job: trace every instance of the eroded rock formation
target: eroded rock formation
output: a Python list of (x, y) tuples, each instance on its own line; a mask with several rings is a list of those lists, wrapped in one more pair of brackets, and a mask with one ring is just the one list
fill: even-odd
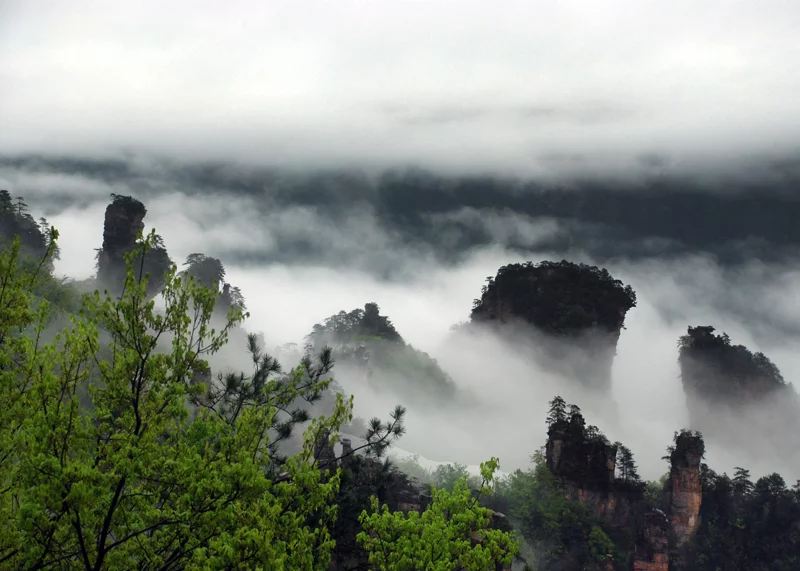
[(631, 452), (621, 443), (610, 443), (596, 427), (586, 426), (579, 408), (556, 396), (551, 403), (548, 419), (548, 438), (545, 448), (545, 461), (550, 472), (558, 478), (565, 495), (587, 507), (603, 524), (604, 529), (614, 540), (618, 548), (630, 554), (629, 564), (636, 571), (667, 571), (671, 566), (680, 565), (687, 547), (695, 536), (699, 527), (703, 492), (701, 476), (701, 463), (705, 450), (703, 438), (698, 432), (683, 430), (675, 434), (674, 444), (669, 448), (670, 473), (659, 501), (646, 497)]
[(215, 317), (224, 317), (230, 308), (237, 307), (241, 310), (245, 310), (245, 300), (240, 288), (232, 285), (225, 281), (226, 271), (220, 259), (200, 253), (192, 253), (187, 258), (184, 264), (185, 268), (184, 274), (191, 276), (204, 286), (218, 292), (218, 296), (214, 308)]
[(629, 527), (636, 521), (643, 488), (638, 480), (627, 480), (617, 477), (617, 457), (620, 443), (610, 443), (596, 427), (586, 426), (582, 415), (577, 407), (572, 406), (570, 412), (562, 417), (557, 415), (549, 420), (548, 437), (545, 449), (546, 466), (562, 483), (567, 496), (587, 506), (590, 511), (613, 528), (621, 529)]
[(670, 472), (668, 484), (670, 524), (678, 545), (682, 545), (694, 535), (700, 523), (700, 509), (702, 501), (702, 486), (700, 470), (700, 465), (705, 448), (702, 436), (698, 433), (685, 430), (676, 435), (675, 443), (670, 452)]
[(633, 571), (669, 571), (669, 531), (670, 525), (667, 516), (661, 510), (655, 509), (647, 512), (644, 516), (639, 530), (634, 554)]
[[(125, 256), (136, 246), (144, 228), (144, 218), (147, 211), (141, 202), (129, 196), (112, 195), (112, 200), (105, 212), (102, 248), (97, 253), (97, 278), (102, 285), (113, 291), (120, 290), (124, 282), (126, 273)], [(149, 277), (148, 290), (152, 295), (159, 290), (163, 284), (163, 276), (172, 263), (161, 241), (157, 237), (157, 244), (147, 252), (140, 266), (141, 272)]]
[(540, 263), (511, 264), (500, 268), (496, 276), (488, 279), (480, 298), (475, 300), (471, 316), (472, 322), (494, 325), (519, 333), (513, 326), (532, 326), (538, 336), (533, 345), (542, 364), (570, 378), (575, 378), (587, 386), (604, 391), (609, 389), (611, 367), (627, 311), (636, 305), (636, 296), (631, 287), (612, 277), (605, 269), (566, 261), (556, 262), (545, 261)]

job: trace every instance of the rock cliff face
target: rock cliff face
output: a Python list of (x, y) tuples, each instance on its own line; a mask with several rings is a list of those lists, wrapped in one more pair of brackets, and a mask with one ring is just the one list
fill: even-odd
[(614, 482), (615, 474), (617, 447), (601, 439), (594, 439), (579, 435), (577, 430), (568, 422), (552, 424), (548, 432), (548, 440), (546, 446), (546, 459), (548, 467), (554, 475), (572, 481), (579, 482), (586, 487), (593, 488), (607, 488)]
[[(136, 246), (138, 237), (144, 229), (144, 218), (147, 211), (141, 202), (129, 196), (112, 195), (112, 201), (106, 209), (105, 215), (102, 247), (97, 254), (98, 282), (113, 291), (119, 290), (124, 282), (126, 272), (125, 255)], [(148, 291), (152, 294), (158, 291), (163, 283), (163, 275), (172, 263), (162, 243), (154, 248), (148, 251), (145, 257), (142, 270), (149, 275)]]
[(567, 497), (586, 505), (590, 511), (610, 526), (619, 529), (627, 528), (634, 524), (642, 492), (641, 487), (630, 482), (625, 482), (616, 478), (617, 445), (609, 443), (602, 434), (584, 426), (582, 415), (574, 410), (568, 418), (557, 420), (550, 425), (545, 450), (545, 458), (548, 469), (561, 481)]
[(669, 514), (670, 524), (678, 545), (681, 545), (693, 537), (700, 523), (700, 509), (702, 501), (702, 487), (700, 473), (700, 463), (704, 453), (704, 443), (702, 438), (699, 434), (688, 431), (683, 431), (677, 435), (674, 447), (670, 455), (671, 466), (669, 480)]
[(669, 522), (667, 517), (661, 510), (652, 510), (644, 515), (637, 539), (633, 565), (633, 571), (669, 571)]
[[(682, 547), (693, 539), (699, 527), (702, 500), (701, 463), (705, 450), (704, 438), (697, 432), (683, 430), (675, 435), (674, 445), (670, 447), (670, 473), (662, 501), (655, 505), (645, 498), (643, 485), (638, 478), (630, 451), (620, 443), (610, 444), (596, 427), (586, 426), (579, 409), (573, 405), (567, 406), (559, 396), (552, 401), (548, 421), (548, 438), (545, 450), (546, 464), (551, 473), (559, 479), (567, 497), (581, 503), (603, 522), (605, 529), (623, 551), (630, 554), (634, 571), (668, 571), (671, 553), (683, 553)], [(656, 508), (660, 505), (666, 512)]]
[(570, 378), (576, 378), (587, 386), (605, 391), (609, 389), (611, 368), (617, 344), (627, 311), (636, 305), (636, 296), (632, 289), (610, 275), (605, 269), (565, 261), (557, 262), (544, 262), (538, 263), (512, 264), (500, 268), (496, 276), (488, 280), (480, 299), (476, 299), (471, 315), (472, 321), (506, 328), (522, 324), (533, 327), (542, 336), (536, 342), (542, 364)]

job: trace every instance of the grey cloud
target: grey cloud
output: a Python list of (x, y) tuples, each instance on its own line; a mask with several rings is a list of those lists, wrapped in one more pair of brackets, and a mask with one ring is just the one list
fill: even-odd
[(542, 164), (538, 157), (573, 153), (587, 156), (580, 173), (638, 175), (641, 167), (636, 158), (644, 152), (671, 157), (670, 171), (730, 170), (754, 155), (780, 156), (797, 150), (800, 109), (797, 100), (798, 77), (793, 68), (800, 7), (785, 0), (698, 3), (685, 0), (670, 3), (613, 1), (600, 4), (576, 0), (554, 3), (507, 2), (498, 7), (474, 0), (459, 1), (457, 11), (449, 1), (388, 3), (287, 1), (262, 3), (238, 0), (225, 7), (179, 1), (168, 4), (147, 1), (121, 6), (98, 2), (4, 2), (0, 34), (0, 76), (7, 87), (0, 95), (4, 126), (0, 139), (0, 153), (43, 152), (109, 156), (127, 149), (185, 160), (236, 160), (258, 165), (383, 168), (409, 164), (461, 173), (499, 172), (560, 178), (574, 175), (574, 164)]

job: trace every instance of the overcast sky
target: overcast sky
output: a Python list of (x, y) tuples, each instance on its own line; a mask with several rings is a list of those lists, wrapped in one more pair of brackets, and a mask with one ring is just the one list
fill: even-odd
[(795, 69), (800, 57), (800, 3), (794, 0), (471, 1), (202, 1), (117, 2), (0, 0), (0, 153), (47, 152), (93, 155), (135, 151), (189, 158), (231, 159), (272, 164), (377, 165), (414, 163), (443, 169), (498, 170), (540, 174), (637, 168), (690, 168), (737, 164), (744, 158), (795, 154), (800, 124), (800, 76)]

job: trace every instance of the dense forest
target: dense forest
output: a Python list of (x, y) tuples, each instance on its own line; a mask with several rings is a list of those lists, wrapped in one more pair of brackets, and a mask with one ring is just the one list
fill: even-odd
[[(431, 357), (408, 344), (376, 303), (332, 315), (313, 327), (300, 362), (286, 370), (245, 327), (246, 301), (240, 289), (227, 282), (222, 260), (194, 252), (179, 269), (156, 233), (143, 234), (144, 204), (129, 196), (113, 196), (107, 209), (96, 278), (79, 283), (57, 278), (52, 271), (60, 235), (43, 220), (36, 223), (23, 202), (3, 190), (0, 197), (0, 506), (5, 525), (0, 533), (0, 567), (75, 569), (270, 569), (495, 570), (499, 569), (586, 570), (788, 570), (800, 568), (800, 488), (774, 473), (754, 480), (743, 466), (731, 476), (716, 472), (702, 460), (713, 441), (694, 429), (678, 429), (666, 449), (664, 475), (659, 481), (642, 480), (632, 450), (589, 423), (580, 406), (555, 395), (531, 445), (532, 466), (505, 475), (497, 458), (487, 458), (475, 472), (457, 463), (428, 469), (414, 460), (392, 461), (388, 455), (407, 427), (406, 404), (426, 401), (433, 407), (454, 406), (458, 384)], [(537, 339), (574, 340), (599, 332), (614, 337), (601, 359), (611, 358), (628, 310), (636, 306), (635, 292), (602, 268), (565, 261), (506, 265), (485, 285), (466, 328), (523, 322)], [(678, 351), (689, 410), (694, 399), (714, 400), (723, 393), (739, 407), (775, 392), (796, 395), (771, 360), (703, 326), (690, 328)], [(364, 382), (402, 401), (383, 418), (354, 422), (353, 398), (334, 381), (338, 367), (363, 370)], [(239, 339), (243, 357), (235, 372), (218, 366), (215, 356)], [(586, 371), (588, 383), (606, 383), (609, 364), (605, 359)]]

